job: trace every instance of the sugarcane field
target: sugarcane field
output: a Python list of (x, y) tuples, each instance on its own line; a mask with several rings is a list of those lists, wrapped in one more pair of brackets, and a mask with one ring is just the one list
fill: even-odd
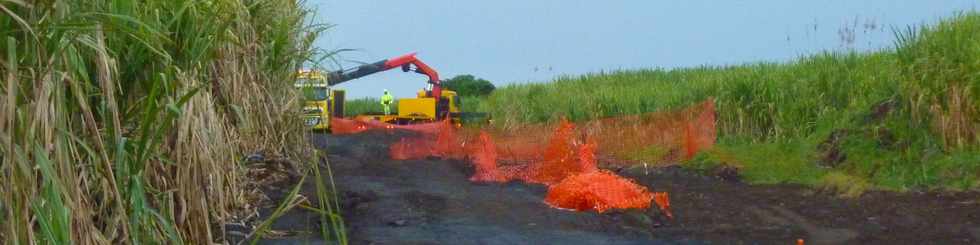
[(917, 244), (980, 244), (980, 14), (977, 0), (924, 1), (516, 1), (152, 0), (0, 0), (0, 244)]

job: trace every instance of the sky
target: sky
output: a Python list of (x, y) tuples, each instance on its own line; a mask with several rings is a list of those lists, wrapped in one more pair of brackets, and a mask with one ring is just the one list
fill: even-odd
[[(672, 1), (638, 0), (627, 1), (533, 0), (426, 0), (406, 1), (384, 0), (307, 0), (306, 4), (315, 10), (315, 22), (334, 25), (315, 43), (317, 47), (327, 50), (354, 49), (340, 54), (327, 68), (333, 69), (354, 67), (365, 62), (373, 62), (413, 52), (422, 60), (438, 71), (444, 80), (462, 74), (469, 74), (492, 81), (498, 87), (516, 83), (547, 82), (559, 76), (573, 76), (596, 72), (630, 69), (728, 65), (755, 62), (782, 62), (822, 51), (870, 51), (890, 48), (894, 40), (892, 29), (933, 23), (957, 13), (976, 9), (980, 0), (850, 0), (798, 1), (776, 0), (694, 0)], [(347, 91), (348, 98), (379, 97), (386, 88), (397, 98), (414, 96), (415, 91), (425, 86), (426, 76), (394, 69), (334, 86)]]

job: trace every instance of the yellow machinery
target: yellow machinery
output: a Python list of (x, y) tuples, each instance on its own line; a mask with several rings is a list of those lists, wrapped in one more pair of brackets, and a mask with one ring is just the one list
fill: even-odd
[(302, 92), (305, 98), (303, 108), (303, 119), (305, 124), (315, 130), (328, 130), (330, 126), (330, 120), (331, 116), (343, 117), (343, 113), (345, 92), (342, 90), (332, 90), (329, 86), (325, 76), (321, 72), (314, 70), (302, 70), (297, 73), (297, 81), (294, 86)]
[[(442, 89), (440, 98), (443, 102), (442, 105), (437, 104), (436, 98), (430, 96), (431, 92), (423, 90), (418, 92), (416, 98), (403, 98), (398, 100), (397, 114), (390, 115), (376, 114), (367, 114), (354, 116), (356, 120), (375, 120), (388, 123), (397, 124), (409, 124), (425, 122), (431, 122), (447, 118), (453, 121), (453, 123), (459, 123), (461, 112), (460, 99), (454, 91)], [(445, 108), (441, 110), (436, 109), (440, 107)]]
[(304, 117), (307, 124), (315, 129), (329, 129), (330, 117), (343, 117), (344, 94), (342, 90), (330, 90), (331, 86), (379, 72), (395, 68), (400, 68), (405, 72), (412, 71), (429, 77), (427, 89), (420, 90), (415, 98), (406, 98), (398, 100), (397, 114), (390, 115), (378, 114), (357, 115), (353, 118), (360, 121), (373, 120), (395, 124), (407, 124), (438, 121), (444, 119), (450, 119), (454, 123), (460, 123), (463, 115), (460, 98), (456, 92), (442, 88), (438, 73), (411, 53), (403, 56), (362, 65), (352, 69), (335, 71), (324, 74), (318, 71), (299, 71), (296, 87), (303, 89), (307, 99), (304, 106)]

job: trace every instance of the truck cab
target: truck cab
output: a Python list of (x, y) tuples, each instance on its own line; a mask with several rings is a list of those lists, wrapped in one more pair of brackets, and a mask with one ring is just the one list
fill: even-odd
[(343, 113), (344, 90), (332, 90), (327, 83), (326, 77), (321, 72), (313, 70), (302, 70), (297, 73), (297, 80), (294, 86), (299, 89), (303, 97), (302, 119), (305, 125), (316, 131), (325, 131), (330, 129), (330, 117), (335, 116), (342, 117)]

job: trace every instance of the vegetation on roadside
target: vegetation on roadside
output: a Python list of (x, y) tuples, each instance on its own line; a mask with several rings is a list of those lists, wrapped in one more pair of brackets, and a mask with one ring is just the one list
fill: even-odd
[[(161, 244), (208, 244), (222, 239), (225, 220), (248, 216), (235, 212), (251, 204), (242, 157), (253, 152), (290, 158), (299, 162), (312, 162), (313, 154), (299, 116), (300, 102), (293, 85), (295, 70), (318, 54), (310, 46), (324, 26), (309, 24), (309, 11), (293, 0), (162, 0), (0, 1), (0, 143), (0, 237), (1, 244), (99, 244), (138, 243)], [(324, 224), (337, 224), (336, 210), (326, 205), (337, 204), (321, 194), (318, 209), (334, 212)], [(322, 233), (330, 239), (343, 240), (342, 233)], [(343, 229), (334, 225), (324, 229)]]
[[(352, 117), (357, 115), (366, 114), (383, 114), (383, 106), (378, 98), (359, 98), (345, 101), (344, 106), (344, 113), (346, 117)], [(390, 106), (391, 114), (397, 114), (398, 104), (398, 98), (396, 98)]]
[(481, 111), (490, 111), (498, 126), (554, 121), (562, 115), (576, 121), (681, 108), (711, 98), (715, 100), (718, 113), (719, 141), (715, 148), (690, 161), (686, 166), (707, 170), (722, 165), (736, 166), (747, 181), (759, 183), (797, 183), (824, 186), (852, 195), (869, 188), (904, 190), (912, 188), (980, 189), (980, 97), (980, 14), (971, 11), (930, 26), (895, 30), (896, 41), (893, 49), (865, 53), (847, 52), (825, 52), (785, 63), (758, 63), (719, 67), (703, 67), (605, 72), (557, 79), (551, 83), (511, 85), (498, 89), (479, 105)]
[(459, 75), (442, 82), (445, 88), (455, 91), (459, 96), (468, 97), (477, 97), (489, 95), (495, 88), (495, 87), (490, 81), (470, 75)]

